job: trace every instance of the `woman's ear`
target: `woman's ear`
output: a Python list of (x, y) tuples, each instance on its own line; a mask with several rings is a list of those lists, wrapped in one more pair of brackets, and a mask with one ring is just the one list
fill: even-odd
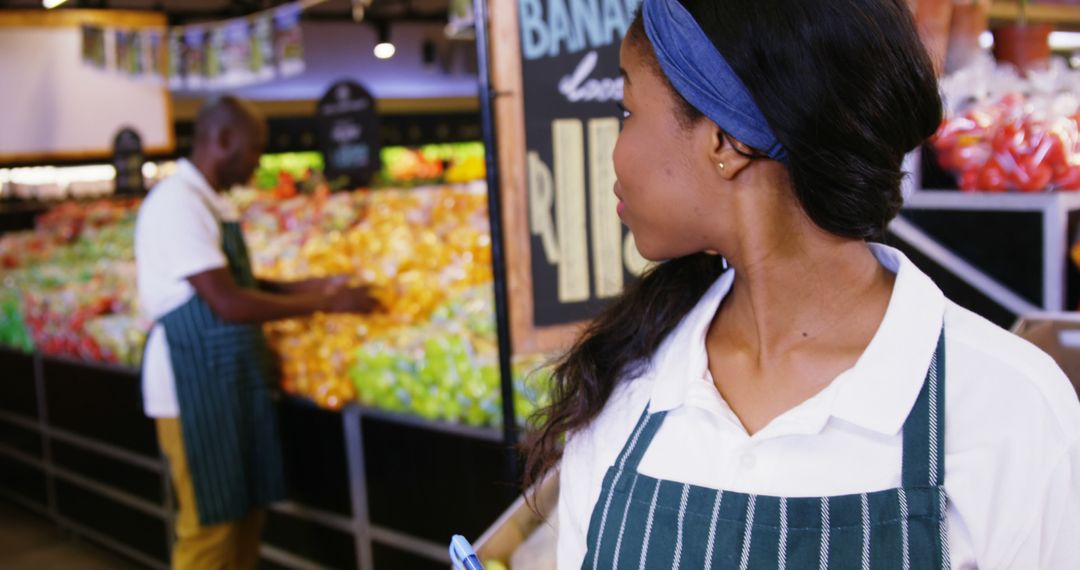
[(719, 175), (726, 180), (732, 180), (754, 160), (748, 156), (752, 150), (731, 138), (713, 122), (707, 120), (701, 122), (700, 128), (706, 129), (707, 151), (709, 161), (714, 165)]

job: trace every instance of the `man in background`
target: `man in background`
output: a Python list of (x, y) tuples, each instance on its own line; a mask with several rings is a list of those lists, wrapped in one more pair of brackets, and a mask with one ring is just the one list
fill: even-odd
[(271, 392), (277, 381), (260, 325), (267, 321), (308, 315), (318, 311), (366, 313), (378, 307), (366, 287), (350, 287), (342, 276), (287, 284), (259, 281), (254, 277), (235, 208), (219, 194), (251, 179), (267, 139), (266, 121), (249, 104), (231, 96), (208, 102), (198, 115), (190, 159), (180, 159), (176, 174), (156, 185), (144, 202), (137, 218), (135, 244), (139, 296), (143, 312), (155, 322), (148, 338), (142, 370), (145, 413), (156, 420), (159, 442), (169, 464), (178, 502), (173, 567), (181, 569), (255, 568), (266, 505), (285, 498), (280, 442)]

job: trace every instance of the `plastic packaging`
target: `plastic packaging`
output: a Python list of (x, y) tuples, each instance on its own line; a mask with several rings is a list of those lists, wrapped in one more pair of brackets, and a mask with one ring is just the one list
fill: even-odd
[(1080, 72), (1070, 70), (1062, 61), (1056, 61), (1046, 71), (1031, 71), (1026, 79), (1019, 76), (1012, 67), (994, 65), (992, 61), (981, 60), (973, 66), (965, 69), (942, 81), (947, 117), (931, 141), (940, 166), (956, 175), (961, 190), (999, 192), (1011, 190), (1029, 192), (1080, 190), (1080, 97)]

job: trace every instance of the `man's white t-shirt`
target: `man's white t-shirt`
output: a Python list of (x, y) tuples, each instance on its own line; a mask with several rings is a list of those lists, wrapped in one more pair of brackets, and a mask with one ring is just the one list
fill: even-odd
[(212, 189), (200, 171), (188, 160), (180, 159), (176, 173), (155, 186), (141, 206), (137, 219), (135, 233), (135, 251), (139, 300), (144, 317), (156, 322), (148, 335), (142, 368), (144, 408), (146, 415), (156, 418), (179, 417), (174, 377), (164, 327), (156, 321), (191, 299), (195, 291), (186, 278), (206, 271), (227, 266), (227, 261), (221, 245), (221, 221), (237, 220), (236, 209)]

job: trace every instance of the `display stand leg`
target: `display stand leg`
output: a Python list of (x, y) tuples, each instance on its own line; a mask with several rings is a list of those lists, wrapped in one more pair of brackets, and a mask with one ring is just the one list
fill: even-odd
[(1048, 311), (1055, 312), (1065, 310), (1067, 284), (1066, 283), (1066, 266), (1070, 262), (1066, 244), (1071, 243), (1072, 237), (1068, 235), (1068, 212), (1065, 208), (1048, 206), (1044, 212), (1043, 237), (1044, 259), (1043, 307)]
[(42, 357), (36, 352), (33, 356), (33, 363), (35, 390), (37, 399), (38, 423), (42, 446), (42, 460), (46, 484), (46, 507), (50, 520), (58, 521), (58, 516), (55, 485), (55, 476), (53, 469), (51, 437), (49, 427), (44, 376), (44, 367)]
[(358, 567), (362, 570), (373, 570), (372, 540), (368, 504), (366, 472), (364, 460), (361, 412), (356, 406), (348, 406), (342, 412), (343, 425), (348, 468), (353, 530), (356, 549)]

